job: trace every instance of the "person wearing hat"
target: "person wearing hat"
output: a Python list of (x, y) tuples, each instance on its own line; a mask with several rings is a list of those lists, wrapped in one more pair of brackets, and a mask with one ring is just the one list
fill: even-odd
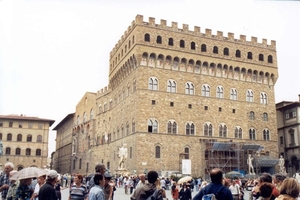
[(105, 196), (105, 200), (112, 200), (113, 192), (113, 187), (109, 184), (112, 177), (109, 173), (105, 172), (107, 173), (104, 173), (104, 178), (105, 182), (103, 187), (103, 191)]
[(53, 170), (50, 170), (47, 175), (47, 180), (45, 184), (40, 188), (38, 196), (39, 200), (57, 200), (57, 196), (54, 187), (57, 181), (58, 175), (57, 171)]

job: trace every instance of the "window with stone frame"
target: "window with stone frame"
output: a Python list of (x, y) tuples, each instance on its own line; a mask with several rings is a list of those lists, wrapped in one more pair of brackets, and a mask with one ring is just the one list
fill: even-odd
[(250, 128), (252, 129), (249, 129), (249, 139), (252, 140), (256, 140), (256, 132), (254, 128)]
[(149, 78), (148, 87), (149, 90), (158, 90), (158, 79), (154, 77), (150, 77), (152, 78)]
[(155, 146), (155, 158), (161, 158), (161, 147), (159, 146)]
[(167, 132), (170, 134), (177, 134), (177, 124), (174, 120), (170, 120), (168, 123), (168, 127)]
[(213, 131), (213, 127), (211, 123), (205, 123), (204, 126), (204, 136), (212, 136), (213, 134), (212, 135)]
[(195, 135), (195, 127), (193, 122), (187, 122), (186, 125), (186, 135)]
[(157, 133), (158, 131), (158, 123), (156, 119), (149, 119), (148, 122), (148, 132), (151, 133)]
[(174, 93), (176, 92), (176, 82), (175, 81), (170, 79), (169, 81), (168, 79), (167, 86), (167, 92)]
[(268, 129), (264, 129), (263, 132), (263, 140), (270, 140), (270, 131)]
[(233, 100), (237, 100), (237, 90), (235, 88), (231, 88), (230, 91), (230, 99)]

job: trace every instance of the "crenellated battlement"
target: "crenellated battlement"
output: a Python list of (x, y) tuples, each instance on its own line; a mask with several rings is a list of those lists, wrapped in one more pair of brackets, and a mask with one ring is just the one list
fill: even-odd
[(109, 92), (109, 88), (110, 87), (106, 86), (105, 87), (97, 91), (97, 97), (103, 96), (107, 94)]
[(173, 22), (172, 21), (171, 26), (167, 26), (167, 21), (163, 19), (161, 19), (159, 24), (155, 24), (155, 18), (151, 17), (149, 17), (148, 22), (144, 21), (144, 16), (142, 15), (137, 15), (135, 19), (124, 33), (121, 38), (110, 53), (110, 58), (113, 58), (112, 57), (131, 33), (135, 26), (139, 25), (153, 27), (163, 29), (165, 29), (169, 31), (172, 31), (184, 33), (192, 35), (199, 36), (207, 38), (211, 38), (219, 40), (230, 41), (242, 44), (260, 47), (269, 48), (273, 50), (277, 49), (276, 48), (276, 41), (272, 40), (271, 40), (270, 44), (267, 43), (267, 39), (262, 39), (262, 41), (260, 44), (257, 40), (257, 37), (252, 36), (250, 41), (247, 41), (246, 36), (244, 35), (240, 35), (239, 39), (235, 39), (234, 37), (234, 33), (230, 33), (230, 31), (225, 37), (222, 31), (217, 31), (217, 35), (212, 35), (212, 30), (210, 29), (205, 29), (205, 33), (201, 33), (201, 28), (197, 26), (194, 26), (194, 30), (189, 30), (189, 25), (185, 24), (182, 25), (182, 28), (179, 28), (177, 22)]

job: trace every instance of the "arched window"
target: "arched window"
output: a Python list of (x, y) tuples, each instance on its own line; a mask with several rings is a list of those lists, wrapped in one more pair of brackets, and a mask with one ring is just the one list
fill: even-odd
[(43, 136), (39, 135), (37, 137), (37, 142), (41, 143), (42, 141), (42, 137)]
[(207, 45), (203, 44), (201, 46), (201, 52), (206, 52), (207, 50), (206, 51), (206, 46)]
[(236, 52), (235, 56), (239, 58), (241, 57), (241, 51), (240, 50), (236, 50)]
[(0, 135), (0, 140), (2, 140), (3, 136), (1, 132)]
[(157, 78), (153, 77), (151, 77), (150, 79), (149, 77), (148, 88), (150, 90), (158, 90), (158, 82)]
[(7, 141), (12, 141), (12, 135), (13, 134), (9, 133), (7, 135)]
[(191, 42), (191, 50), (195, 50), (196, 48), (195, 42)]
[(268, 129), (264, 129), (263, 132), (263, 140), (270, 140), (270, 131)]
[(169, 38), (168, 40), (168, 44), (169, 46), (173, 46), (174, 45), (173, 42), (173, 38)]
[(255, 113), (252, 111), (250, 111), (249, 116), (249, 120), (255, 120)]
[(149, 119), (148, 122), (148, 132), (151, 133), (157, 133), (158, 131), (158, 124), (157, 120), (153, 119)]
[(159, 44), (162, 44), (162, 40), (161, 36), (157, 36), (157, 40), (155, 41)]
[(127, 121), (126, 128), (126, 136), (130, 135), (129, 134), (129, 125)]
[(185, 41), (184, 40), (180, 40), (180, 47), (183, 48), (185, 47)]
[(263, 113), (263, 121), (268, 121), (268, 114), (267, 113)]
[[(90, 120), (92, 120), (94, 118), (93, 109), (91, 109), (90, 112)], [(110, 102), (112, 102), (111, 100)], [(111, 109), (111, 108), (110, 107), (110, 109)]]
[(132, 133), (135, 133), (135, 121), (133, 121), (132, 124)]
[(160, 146), (156, 146), (155, 149), (155, 158), (160, 158), (161, 156), (161, 150)]
[[(144, 41), (146, 41), (146, 42), (150, 42), (150, 35), (147, 33), (144, 35)], [(130, 46), (130, 45), (129, 45)], [(129, 47), (130, 48), (130, 47)]]
[(218, 86), (216, 89), (216, 97), (219, 98), (224, 98), (224, 90), (222, 86)]
[(202, 96), (209, 97), (210, 97), (210, 86), (206, 84), (205, 84), (203, 85), (202, 86)]
[(185, 94), (194, 95), (194, 87), (193, 83), (189, 82), (187, 82), (186, 85)]
[(136, 80), (133, 81), (132, 92), (135, 92), (136, 90)]
[(229, 56), (229, 50), (226, 46), (226, 48), (224, 48), (223, 53), (224, 55)]
[(235, 127), (235, 138), (243, 139), (242, 138), (242, 129), (239, 127)]
[(263, 92), (261, 92), (260, 97), (260, 102), (263, 104), (267, 104), (268, 102), (267, 94)]
[(213, 47), (213, 52), (214, 54), (218, 54), (218, 47), (216, 46)]
[(20, 148), (16, 148), (15, 155), (21, 155), (21, 149)]
[[(80, 116), (78, 114), (77, 118), (77, 122), (76, 120), (78, 126), (80, 123)], [(100, 108), (100, 106), (98, 107)], [(100, 111), (100, 109), (98, 110)], [(100, 113), (102, 112), (98, 112)]]
[(246, 97), (246, 101), (249, 102), (253, 102), (253, 91), (251, 90), (247, 90)]
[(227, 126), (224, 124), (220, 124), (219, 127), (219, 137), (225, 137), (223, 138), (227, 137)]
[(17, 137), (17, 141), (20, 142), (22, 141), (22, 134), (18, 134)]
[(174, 121), (169, 121), (168, 124), (168, 133), (171, 134), (177, 134), (177, 123)]
[(248, 52), (247, 54), (247, 58), (250, 59), (252, 59), (252, 52)]
[(233, 100), (237, 100), (237, 90), (235, 88), (231, 88), (230, 93), (230, 99)]
[(249, 128), (249, 139), (252, 140), (256, 140), (256, 138), (255, 129), (251, 128), (250, 130)]
[(31, 155), (31, 150), (32, 149), (28, 148), (26, 150), (26, 155), (29, 156)]
[(204, 136), (212, 136), (212, 130), (213, 128), (211, 124), (209, 123), (205, 123), (204, 126)]
[(29, 142), (32, 142), (32, 135), (28, 134), (30, 135), (27, 135), (27, 140), (25, 141)]
[(184, 157), (185, 159), (189, 159), (189, 148), (187, 147), (185, 148), (184, 149)]
[(176, 82), (173, 80), (168, 80), (167, 85), (167, 92), (175, 93), (176, 91)]
[(84, 111), (83, 116), (83, 123), (87, 122), (86, 121), (86, 113)]
[(195, 128), (193, 123), (191, 122), (192, 123), (187, 123), (186, 126), (186, 135), (195, 135), (195, 129), (194, 131)]
[(132, 147), (130, 147), (129, 150), (129, 158), (132, 158)]
[(273, 63), (273, 60), (272, 55), (269, 55), (268, 58), (268, 63)]
[(36, 156), (41, 156), (41, 149), (36, 149)]
[(5, 150), (5, 154), (8, 155), (12, 154), (11, 153), (11, 148), (9, 147), (8, 146)]
[(263, 54), (259, 54), (259, 61), (264, 61), (264, 55)]

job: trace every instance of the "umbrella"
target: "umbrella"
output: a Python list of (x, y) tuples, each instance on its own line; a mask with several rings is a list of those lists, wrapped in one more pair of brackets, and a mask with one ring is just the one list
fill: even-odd
[(26, 167), (28, 168), (23, 168), (23, 169), (15, 173), (11, 178), (18, 179), (18, 180), (23, 179), (38, 177), (44, 175), (45, 175), (49, 172), (48, 171), (40, 168), (34, 167)]
[(238, 177), (242, 175), (240, 172), (235, 171), (231, 171), (225, 174), (227, 175), (224, 176), (228, 177), (231, 177), (238, 176)]
[(177, 183), (180, 184), (184, 184), (182, 183), (187, 182), (193, 179), (191, 176), (186, 176), (181, 178), (180, 178)]

